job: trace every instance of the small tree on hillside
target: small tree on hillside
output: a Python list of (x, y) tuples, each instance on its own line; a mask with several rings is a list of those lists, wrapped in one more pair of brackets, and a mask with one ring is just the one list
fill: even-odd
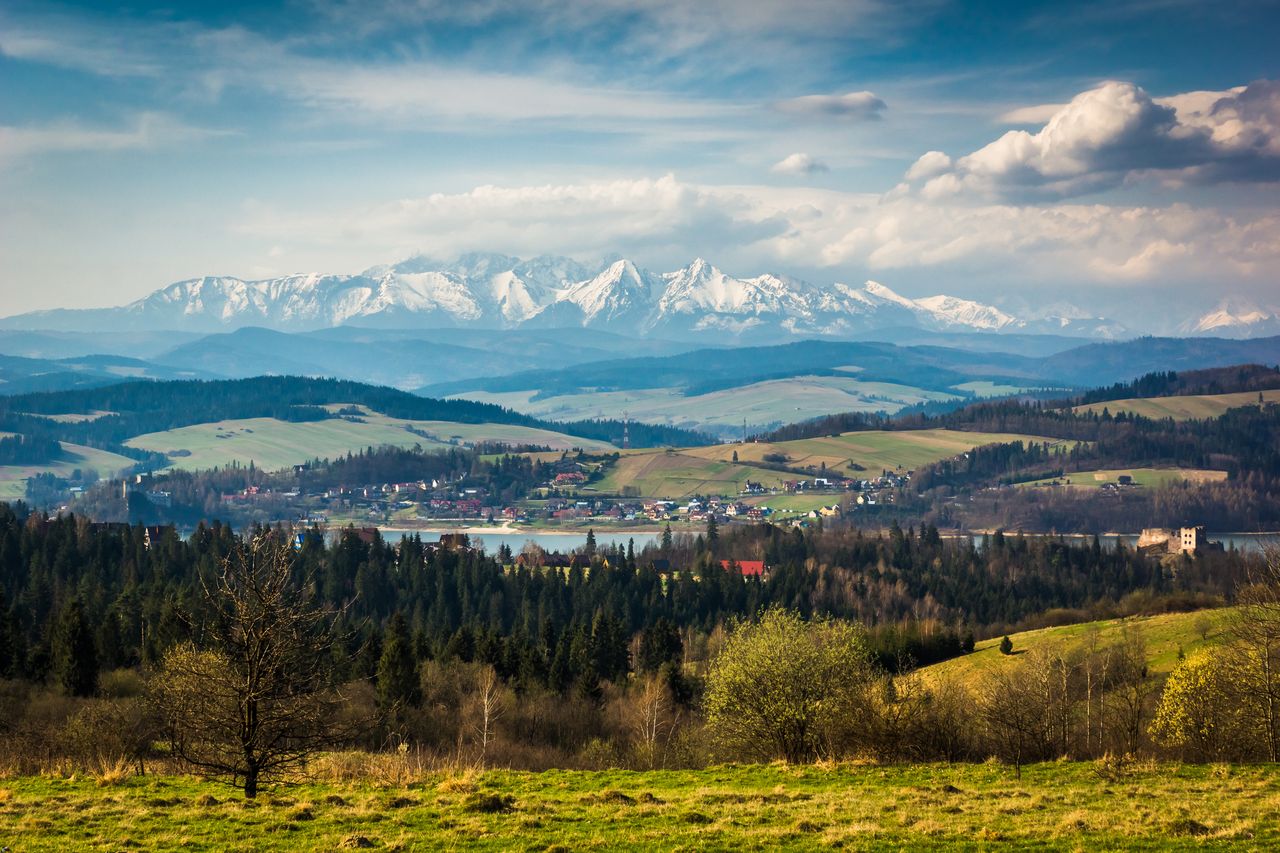
[(168, 721), (174, 752), (193, 767), (227, 778), (242, 788), (247, 798), (255, 798), (260, 782), (278, 779), (303, 765), (312, 754), (347, 737), (352, 730), (338, 721), (344, 703), (335, 685), (335, 651), (342, 646), (334, 624), (340, 613), (312, 604), (313, 578), (294, 576), (294, 554), (282, 538), (266, 533), (236, 546), (213, 578), (202, 577), (204, 598), (210, 617), (201, 624), (189, 618), (197, 642), (180, 645), (168, 653), (153, 683), (154, 699)]
[(852, 623), (832, 621), (806, 622), (797, 614), (774, 608), (765, 612), (758, 621), (741, 624), (733, 631), (709, 669), (706, 700), (707, 723), (716, 742), (729, 753), (755, 759), (783, 758), (791, 762), (805, 762), (820, 756), (838, 756), (855, 742), (868, 711), (869, 691), (876, 681), (876, 672), (861, 629)]

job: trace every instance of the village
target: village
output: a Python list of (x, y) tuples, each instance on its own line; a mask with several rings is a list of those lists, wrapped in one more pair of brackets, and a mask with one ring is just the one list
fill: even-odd
[[(859, 479), (828, 477), (788, 480), (773, 488), (750, 480), (735, 494), (694, 495), (676, 499), (605, 494), (592, 487), (587, 472), (562, 470), (518, 500), (504, 500), (485, 486), (464, 477), (451, 481), (439, 479), (337, 486), (310, 493), (294, 488), (282, 491), (255, 485), (220, 495), (223, 510), (233, 514), (266, 515), (303, 524), (362, 523), (402, 526), (516, 525), (538, 527), (580, 527), (591, 524), (638, 526), (672, 523), (704, 524), (713, 517), (718, 523), (773, 523), (805, 527), (824, 517), (828, 519), (894, 502), (894, 492), (910, 483), (910, 472), (883, 472), (879, 477)], [(156, 506), (166, 506), (170, 496), (147, 486), (147, 479), (139, 476), (134, 487)], [(796, 510), (796, 495), (812, 499), (799, 502), (805, 509)]]

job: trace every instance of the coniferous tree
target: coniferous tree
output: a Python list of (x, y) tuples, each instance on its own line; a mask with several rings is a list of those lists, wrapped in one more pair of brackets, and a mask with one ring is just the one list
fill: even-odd
[(421, 691), (413, 645), (404, 617), (400, 611), (396, 611), (391, 618), (384, 639), (383, 646), (377, 669), (377, 690), (379, 706), (384, 710), (405, 706), (417, 706), (421, 701)]
[(0, 586), (0, 678), (11, 678), (16, 676), (16, 633), (11, 626), (11, 620), (3, 586)]
[(90, 696), (96, 691), (98, 679), (98, 658), (93, 636), (84, 613), (83, 606), (79, 598), (73, 598), (64, 610), (53, 638), (53, 660), (54, 672), (59, 684), (70, 696)]

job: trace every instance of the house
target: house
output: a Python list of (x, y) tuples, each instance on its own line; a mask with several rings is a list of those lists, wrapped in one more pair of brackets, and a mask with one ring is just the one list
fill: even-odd
[(558, 473), (555, 477), (553, 483), (557, 486), (580, 485), (586, 482), (587, 476), (581, 472), (573, 471), (569, 472)]
[(726, 571), (732, 571), (735, 567), (740, 571), (744, 578), (751, 577), (757, 577), (762, 579), (766, 579), (767, 569), (763, 561), (753, 560), (740, 561), (730, 560), (721, 560), (721, 566)]
[(151, 550), (153, 546), (159, 545), (165, 534), (174, 530), (173, 526), (169, 525), (153, 525), (144, 527), (143, 543), (146, 550)]
[(465, 533), (446, 533), (440, 535), (438, 543), (440, 549), (452, 551), (467, 551), (471, 549), (469, 535)]

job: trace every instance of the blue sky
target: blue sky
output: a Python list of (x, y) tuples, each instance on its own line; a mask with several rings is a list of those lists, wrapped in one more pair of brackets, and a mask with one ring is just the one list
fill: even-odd
[(617, 253), (662, 270), (703, 255), (732, 273), (789, 272), (820, 283), (874, 278), (913, 296), (941, 292), (1035, 307), (1064, 300), (1111, 312), (1163, 305), (1175, 293), (1199, 309), (1229, 294), (1280, 304), (1280, 64), (1275, 47), (1280, 21), (1277, 3), (1210, 4), (1164, 0), (1072, 4), (851, 0), (744, 1), (424, 0), (309, 0), (281, 5), (221, 3), (120, 5), (5, 2), (0, 17), (0, 314), (54, 306), (120, 304), (177, 279), (215, 273), (254, 278), (306, 271), (352, 272), (417, 253), (446, 257), (468, 250), (568, 254), (586, 261)]

